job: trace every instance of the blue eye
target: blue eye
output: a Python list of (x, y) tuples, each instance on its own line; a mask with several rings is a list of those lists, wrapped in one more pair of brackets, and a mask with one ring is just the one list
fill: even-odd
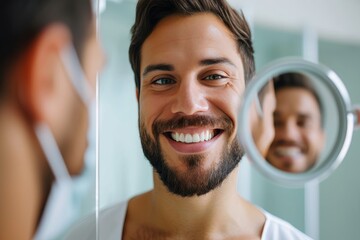
[(216, 74), (210, 74), (212, 75), (208, 75), (208, 76), (203, 79), (205, 80), (216, 80), (224, 78), (224, 76)]
[(154, 81), (153, 80), (153, 84), (159, 85), (163, 85), (172, 84), (176, 82), (172, 79), (168, 78), (160, 78), (158, 79)]

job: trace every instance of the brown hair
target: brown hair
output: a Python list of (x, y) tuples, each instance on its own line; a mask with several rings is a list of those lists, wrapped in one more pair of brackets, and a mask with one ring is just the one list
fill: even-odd
[(320, 111), (321, 119), (321, 124), (323, 127), (324, 123), (324, 108), (321, 100), (319, 96), (318, 92), (315, 87), (312, 83), (311, 79), (306, 75), (302, 73), (298, 72), (287, 72), (279, 75), (273, 78), (274, 84), (275, 93), (285, 88), (301, 88), (310, 92), (314, 97), (318, 105)]
[(89, 35), (92, 17), (91, 4), (90, 0), (38, 0), (34, 1), (24, 0), (11, 0), (9, 1), (2, 1), (0, 9), (0, 27), (1, 31), (0, 44), (0, 98), (6, 91), (8, 82), (5, 78), (8, 70), (21, 53), (27, 49), (28, 47), (41, 32), (44, 29), (52, 23), (61, 23), (67, 26), (71, 32), (74, 45), (79, 56), (81, 54), (85, 39)]
[(190, 15), (198, 13), (213, 13), (222, 20), (229, 30), (233, 33), (234, 37), (238, 44), (238, 49), (241, 56), (244, 67), (245, 80), (246, 84), (250, 79), (255, 71), (254, 54), (251, 37), (251, 31), (241, 11), (239, 14), (224, 0), (139, 0), (136, 9), (136, 17), (135, 22), (131, 29), (131, 33), (132, 35), (129, 50), (129, 57), (132, 69), (134, 70), (136, 89), (140, 89), (140, 72), (141, 50), (142, 45), (146, 39), (152, 32), (158, 22), (168, 16), (176, 14), (186, 15)]

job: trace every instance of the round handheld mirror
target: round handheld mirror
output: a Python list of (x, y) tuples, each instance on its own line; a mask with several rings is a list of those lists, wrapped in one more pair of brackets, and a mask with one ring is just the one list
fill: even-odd
[(245, 93), (239, 120), (239, 138), (249, 158), (262, 173), (277, 183), (289, 186), (302, 186), (306, 183), (315, 179), (322, 180), (337, 168), (344, 158), (349, 147), (359, 111), (354, 111), (351, 104), (349, 95), (342, 81), (335, 72), (322, 65), (306, 61), (302, 59), (287, 58), (278, 60), (272, 63), (262, 71), (257, 74), (249, 84)]

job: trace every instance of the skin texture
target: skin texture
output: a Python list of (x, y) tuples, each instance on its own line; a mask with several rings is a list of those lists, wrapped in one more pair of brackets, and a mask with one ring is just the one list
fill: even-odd
[(306, 171), (314, 165), (319, 155), (323, 148), (325, 138), (321, 123), (321, 116), (320, 110), (315, 98), (310, 92), (305, 89), (299, 88), (284, 88), (276, 92), (277, 105), (274, 116), (275, 136), (273, 143), (270, 147), (267, 159), (272, 165), (282, 170), (289, 172), (298, 173)]
[[(0, 104), (0, 173), (0, 224), (1, 228), (0, 239), (31, 239), (35, 233), (54, 178), (34, 133), (34, 127), (36, 123), (43, 122), (49, 126), (57, 142), (70, 174), (75, 175), (82, 171), (84, 152), (87, 146), (86, 137), (88, 123), (86, 107), (75, 91), (69, 79), (60, 57), (61, 51), (71, 43), (71, 34), (65, 26), (60, 24), (53, 24), (46, 27), (31, 44), (29, 48), (20, 55), (11, 68), (7, 76), (11, 83), (5, 97)], [(103, 57), (95, 35), (95, 27), (93, 23), (89, 36), (84, 44), (83, 53), (81, 57), (84, 71), (94, 92), (96, 73), (101, 68)]]
[[(210, 141), (194, 144), (174, 142), (166, 133), (159, 135), (159, 143), (167, 165), (177, 174), (189, 177), (196, 181), (195, 176), (200, 178), (220, 163), (223, 151), (228, 148), (228, 144), (236, 139), (237, 117), (241, 101), (241, 97), (245, 88), (242, 62), (235, 42), (230, 32), (215, 15), (202, 13), (189, 16), (170, 16), (161, 20), (142, 46), (141, 73), (141, 87), (138, 91), (139, 111), (140, 123), (148, 133), (150, 138), (155, 141), (155, 137), (152, 130), (154, 122), (161, 120), (168, 120), (179, 117), (190, 118), (196, 116), (225, 117), (229, 119), (234, 127), (230, 130), (224, 128)], [(184, 197), (171, 193), (161, 180), (158, 174), (154, 170), (154, 189), (144, 194), (134, 197), (129, 202), (123, 234), (123, 239), (259, 239), (265, 219), (261, 212), (238, 196), (236, 189), (237, 169), (235, 168), (222, 183), (219, 187), (199, 196)], [(209, 128), (210, 132), (214, 127), (206, 126), (187, 126), (170, 129), (174, 132), (195, 134)], [(194, 166), (185, 160), (189, 155), (200, 156), (201, 160)], [(223, 61), (204, 61), (210, 59)]]

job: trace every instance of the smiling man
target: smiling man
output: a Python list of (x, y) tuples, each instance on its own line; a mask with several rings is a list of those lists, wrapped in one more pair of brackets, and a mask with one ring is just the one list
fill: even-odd
[[(254, 72), (254, 61), (250, 30), (242, 14), (238, 14), (224, 0), (140, 0), (137, 5), (135, 23), (132, 29), (132, 37), (129, 51), (130, 61), (134, 72), (139, 110), (139, 127), (142, 146), (145, 155), (153, 167), (154, 188), (150, 191), (134, 197), (130, 200), (102, 211), (99, 218), (99, 239), (288, 239), (309, 239), (289, 224), (254, 206), (239, 196), (236, 189), (238, 165), (244, 154), (237, 138), (237, 117), (245, 87)], [(95, 239), (90, 217), (72, 233), (71, 239)]]
[(273, 142), (270, 147), (267, 157), (268, 162), (278, 169), (289, 172), (298, 173), (306, 171), (315, 165), (323, 148), (325, 139), (325, 134), (323, 128), (322, 106), (318, 95), (310, 79), (303, 74), (299, 73), (285, 73), (278, 76), (274, 79), (277, 103), (274, 115), (275, 137)]
[(140, 111), (140, 132), (144, 153), (158, 173), (155, 177), (159, 176), (171, 192), (184, 196), (189, 196), (205, 194), (220, 184), (239, 162), (243, 153), (235, 137), (236, 133), (236, 118), (241, 98), (245, 85), (242, 62), (235, 42), (231, 33), (217, 17), (208, 13), (200, 13), (190, 17), (174, 15), (162, 20), (142, 45), (142, 58), (140, 64), (141, 79), (138, 91)]

